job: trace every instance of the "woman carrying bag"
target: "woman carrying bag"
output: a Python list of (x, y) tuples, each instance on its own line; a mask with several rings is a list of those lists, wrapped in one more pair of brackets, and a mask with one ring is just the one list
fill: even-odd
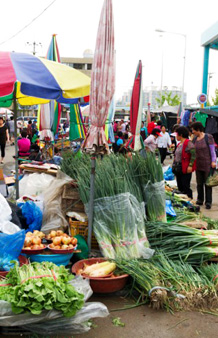
[[(214, 168), (216, 168), (216, 159), (215, 144), (213, 136), (209, 134), (204, 134), (204, 128), (201, 122), (194, 122), (191, 126), (194, 136), (193, 142), (195, 146), (196, 150), (196, 169), (197, 191), (198, 195), (196, 204), (201, 205), (205, 202), (206, 209), (211, 209), (212, 199), (212, 187), (208, 186), (205, 184), (209, 175)], [(205, 189), (205, 194), (203, 193)]]
[(196, 157), (195, 147), (193, 143), (189, 139), (189, 132), (187, 128), (183, 126), (176, 128), (177, 137), (176, 137), (179, 142), (175, 154), (174, 162), (172, 168), (173, 173), (175, 174), (179, 191), (185, 194), (190, 198), (193, 199), (192, 191), (190, 185), (192, 174), (196, 167), (195, 159)]

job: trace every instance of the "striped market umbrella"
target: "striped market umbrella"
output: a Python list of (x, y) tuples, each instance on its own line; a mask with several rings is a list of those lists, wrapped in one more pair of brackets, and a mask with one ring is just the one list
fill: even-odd
[(177, 115), (177, 119), (180, 118), (181, 118), (182, 113), (183, 109), (183, 105), (182, 102), (180, 102), (178, 108)]
[(143, 141), (140, 134), (142, 115), (142, 90), (143, 92), (142, 83), (142, 63), (140, 59), (137, 68), (134, 83), (132, 93), (130, 108), (130, 127), (132, 135), (132, 136), (126, 146), (126, 147), (130, 147), (135, 151), (137, 151), (143, 148)]
[[(46, 59), (61, 63), (59, 51), (57, 43), (56, 34), (53, 34), (52, 37), (46, 57)], [(61, 115), (61, 104), (55, 101), (54, 103), (53, 112), (53, 119), (50, 121), (52, 122), (51, 124), (53, 133), (56, 134), (58, 131)]]
[[(40, 137), (41, 139), (45, 139), (45, 137), (49, 137), (52, 141), (54, 138), (54, 133), (55, 135), (58, 131), (59, 124), (61, 115), (61, 104), (55, 101), (51, 101), (50, 103), (38, 106), (38, 115), (37, 122), (38, 128), (40, 132)], [(59, 51), (57, 43), (56, 34), (53, 34), (52, 37), (48, 50), (46, 57), (46, 59), (57, 62), (61, 63), (60, 58)]]
[(114, 133), (112, 123), (114, 119), (115, 109), (115, 101), (114, 96), (111, 102), (111, 103), (111, 104), (109, 108), (108, 116), (106, 121), (105, 130), (106, 139), (109, 140), (110, 140), (111, 143), (114, 143), (115, 141)]
[(70, 141), (72, 141), (80, 139), (84, 139), (86, 135), (86, 131), (84, 127), (84, 121), (81, 113), (80, 106), (79, 104), (73, 104), (75, 105), (70, 105), (70, 128), (69, 137)]
[(99, 23), (93, 65), (91, 80), (90, 107), (90, 112), (89, 116), (91, 125), (83, 145), (83, 150), (89, 153), (96, 154), (102, 154), (107, 153), (109, 149), (104, 130), (104, 126), (107, 119), (109, 109), (115, 90), (115, 63), (114, 40), (114, 24), (113, 17), (112, 0), (104, 0), (103, 6)]
[(148, 123), (152, 122), (151, 121), (150, 105), (152, 104), (148, 103), (147, 115), (147, 119), (146, 120), (148, 126)]
[[(0, 107), (10, 107), (13, 103), (15, 130), (15, 140), (17, 140), (17, 130), (16, 126), (17, 112), (17, 101), (21, 106), (48, 103), (51, 99), (61, 103), (62, 102), (73, 103), (78, 102), (78, 98), (81, 97), (88, 96), (90, 91), (90, 78), (77, 70), (62, 64), (24, 53), (6, 52), (0, 52)], [(19, 198), (18, 175), (18, 153), (17, 142), (15, 142), (15, 152), (16, 164), (15, 168), (16, 174), (16, 197)]]
[(88, 96), (90, 91), (90, 78), (74, 68), (32, 55), (23, 53), (7, 52), (0, 52), (0, 107), (10, 107), (14, 97), (15, 97), (19, 104), (24, 106), (44, 103), (48, 103), (50, 99), (59, 102), (76, 103), (80, 97)]

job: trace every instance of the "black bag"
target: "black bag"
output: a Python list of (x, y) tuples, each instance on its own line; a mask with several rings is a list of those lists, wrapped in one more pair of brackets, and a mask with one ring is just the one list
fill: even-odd
[(182, 163), (180, 162), (173, 162), (172, 169), (173, 174), (175, 175), (182, 174)]

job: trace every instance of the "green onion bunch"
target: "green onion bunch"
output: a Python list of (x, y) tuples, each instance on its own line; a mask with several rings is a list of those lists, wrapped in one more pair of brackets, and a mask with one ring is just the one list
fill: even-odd
[(205, 261), (209, 260), (214, 257), (218, 256), (218, 234), (217, 230), (204, 230), (194, 229), (182, 224), (173, 223), (155, 222), (147, 222), (146, 227), (146, 232), (148, 236), (149, 241), (153, 249), (159, 249), (164, 251), (168, 257), (174, 260), (179, 258), (190, 263), (194, 265), (198, 265)]

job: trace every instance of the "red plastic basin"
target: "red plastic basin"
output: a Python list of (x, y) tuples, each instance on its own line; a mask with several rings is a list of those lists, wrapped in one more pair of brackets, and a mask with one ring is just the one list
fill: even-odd
[[(113, 276), (105, 278), (87, 277), (83, 277), (90, 280), (90, 285), (94, 293), (112, 293), (120, 290), (123, 289), (127, 282), (129, 275), (125, 274), (124, 275), (118, 276)], [(82, 260), (79, 261), (72, 266), (72, 273), (78, 275), (78, 271), (84, 268), (84, 264), (89, 265), (105, 261), (107, 260), (101, 257), (102, 258), (93, 258)]]
[[(19, 260), (20, 266), (21, 266), (25, 264), (29, 264), (29, 262), (27, 258), (25, 256), (21, 255), (19, 256)], [(9, 271), (0, 271), (0, 278), (3, 277), (5, 277), (7, 275)]]

